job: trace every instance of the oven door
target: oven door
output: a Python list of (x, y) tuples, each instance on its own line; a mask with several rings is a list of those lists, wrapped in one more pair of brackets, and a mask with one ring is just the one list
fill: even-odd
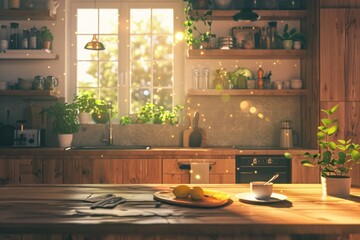
[(279, 177), (273, 183), (291, 183), (291, 169), (290, 165), (291, 161), (282, 156), (236, 156), (236, 183), (249, 183), (252, 181), (266, 181), (270, 179), (274, 174), (279, 174)]

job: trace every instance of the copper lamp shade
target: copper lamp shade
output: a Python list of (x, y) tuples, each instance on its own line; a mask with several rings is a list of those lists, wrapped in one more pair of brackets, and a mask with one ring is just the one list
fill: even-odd
[(103, 44), (104, 43), (99, 42), (96, 36), (96, 34), (94, 34), (92, 40), (86, 44), (84, 48), (88, 50), (104, 50), (105, 48)]

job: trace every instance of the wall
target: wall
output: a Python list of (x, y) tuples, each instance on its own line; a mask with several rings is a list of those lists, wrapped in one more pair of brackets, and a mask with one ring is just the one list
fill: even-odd
[[(252, 121), (252, 116), (239, 110), (239, 102), (249, 99), (234, 96), (227, 103), (215, 97), (197, 97), (192, 99), (188, 107), (191, 111), (196, 110), (201, 110), (201, 121), (206, 120), (206, 124), (200, 123), (200, 127), (205, 127), (208, 134), (207, 139), (208, 144), (213, 146), (240, 145), (273, 146), (277, 146), (279, 125), (281, 120), (292, 120), (294, 128), (299, 131), (300, 126), (299, 113), (300, 101), (296, 98), (290, 98), (285, 102), (279, 98), (268, 97), (264, 98), (258, 97), (250, 99), (263, 113), (265, 117), (269, 117), (270, 121)], [(36, 75), (54, 75), (61, 81), (56, 90), (59, 96), (65, 96), (66, 82), (66, 48), (71, 43), (67, 41), (66, 30), (69, 23), (66, 22), (66, 4), (67, 0), (60, 0), (60, 6), (57, 10), (57, 19), (53, 21), (18, 21), (21, 28), (41, 27), (46, 24), (54, 33), (55, 39), (53, 43), (53, 51), (59, 55), (58, 60), (21, 60), (1, 61), (0, 68), (0, 80), (15, 84), (18, 77), (31, 79)], [(226, 67), (230, 72), (240, 66), (250, 68), (256, 75), (256, 71), (261, 64), (266, 73), (271, 70), (273, 74), (272, 80), (286, 80), (300, 77), (300, 62), (296, 60), (237, 60), (187, 60), (184, 53), (185, 71), (185, 83), (183, 91), (187, 92), (188, 89), (192, 88), (191, 73), (193, 67), (209, 66), (213, 74), (219, 67)], [(132, 144), (138, 144), (152, 140), (158, 145), (181, 146), (182, 131), (186, 128), (188, 123), (185, 121), (176, 128), (171, 128), (162, 127), (155, 132), (143, 130), (149, 126), (140, 126), (126, 127), (132, 130), (125, 130), (123, 126), (115, 125), (115, 133), (120, 144), (129, 144), (128, 138), (133, 139)], [(11, 109), (10, 123), (15, 124), (16, 120), (23, 119), (23, 113), (26, 107), (33, 105), (46, 106), (53, 102), (35, 101), (30, 102), (11, 98), (0, 98), (0, 122), (6, 123), (6, 110)], [(103, 130), (104, 126), (86, 125), (75, 137), (75, 143), (87, 143), (87, 141), (101, 140), (106, 132), (99, 133), (99, 128)], [(240, 24), (230, 21), (219, 21), (213, 24), (218, 30), (218, 36), (229, 35), (232, 27)], [(48, 128), (47, 137), (50, 146), (56, 145), (55, 137)], [(45, 7), (45, 0), (36, 0), (35, 4), (39, 9)], [(165, 140), (154, 141), (154, 132), (157, 136)], [(279, 23), (278, 30), (282, 29), (284, 23)], [(291, 26), (298, 26), (297, 22), (290, 22)], [(227, 116), (234, 115), (230, 118), (224, 117), (220, 119), (221, 115)], [(10, 24), (3, 20), (0, 24)], [(88, 134), (99, 137), (90, 138)], [(201, 108), (197, 107), (200, 102)]]

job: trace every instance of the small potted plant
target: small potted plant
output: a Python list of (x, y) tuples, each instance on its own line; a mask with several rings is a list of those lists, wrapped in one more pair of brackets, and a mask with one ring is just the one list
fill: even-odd
[(40, 30), (40, 38), (42, 42), (42, 45), (43, 49), (49, 49), (51, 48), (51, 44), (54, 38), (53, 34), (49, 28), (46, 27), (48, 26), (42, 26)]
[(77, 117), (77, 108), (76, 104), (72, 103), (66, 103), (58, 102), (53, 105), (43, 110), (42, 113), (45, 113), (49, 117), (53, 119), (52, 125), (52, 129), (55, 134), (58, 134), (59, 147), (70, 147), (73, 139), (73, 134), (78, 132), (80, 127)]
[(90, 90), (86, 90), (88, 91), (82, 91), (77, 95), (74, 97), (73, 101), (76, 105), (78, 109), (79, 113), (78, 115), (80, 123), (82, 124), (86, 124), (90, 122), (91, 114), (94, 111), (96, 98), (95, 96), (95, 92)]
[(338, 119), (330, 117), (338, 110), (339, 105), (335, 105), (335, 106), (327, 110), (322, 109), (321, 111), (326, 114), (325, 118), (321, 119), (321, 125), (318, 127), (319, 131), (317, 134), (318, 144), (322, 153), (312, 155), (308, 152), (304, 155), (306, 159), (302, 160), (301, 164), (308, 167), (320, 167), (321, 173), (321, 181), (323, 185), (323, 193), (329, 195), (344, 197), (348, 197), (350, 193), (351, 179), (348, 174), (355, 164), (360, 164), (360, 159), (359, 144), (354, 143), (350, 140), (341, 139), (335, 140), (333, 136), (338, 132)]
[(285, 24), (283, 31), (281, 34), (277, 32), (275, 33), (277, 38), (280, 38), (278, 39), (282, 40), (283, 46), (283, 48), (288, 50), (293, 48), (294, 42), (295, 41), (300, 41), (303, 46), (305, 46), (305, 39), (304, 35), (300, 32), (297, 31), (296, 28), (292, 28), (289, 32), (289, 28), (288, 24)]
[(111, 104), (112, 103), (107, 103), (107, 102), (103, 100), (97, 99), (94, 104), (94, 109), (91, 114), (91, 116), (95, 123), (102, 124), (108, 123), (111, 119), (110, 118), (109, 110), (111, 110), (111, 118), (115, 116), (116, 112), (116, 111)]

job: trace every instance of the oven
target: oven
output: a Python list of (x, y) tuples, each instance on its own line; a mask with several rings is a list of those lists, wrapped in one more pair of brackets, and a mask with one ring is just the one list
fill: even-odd
[(249, 156), (241, 155), (236, 155), (236, 183), (248, 183), (252, 181), (266, 181), (270, 179), (275, 173), (279, 174), (279, 177), (273, 183), (291, 183), (291, 160), (287, 158), (282, 155), (273, 155), (269, 156), (259, 155), (253, 155)]

